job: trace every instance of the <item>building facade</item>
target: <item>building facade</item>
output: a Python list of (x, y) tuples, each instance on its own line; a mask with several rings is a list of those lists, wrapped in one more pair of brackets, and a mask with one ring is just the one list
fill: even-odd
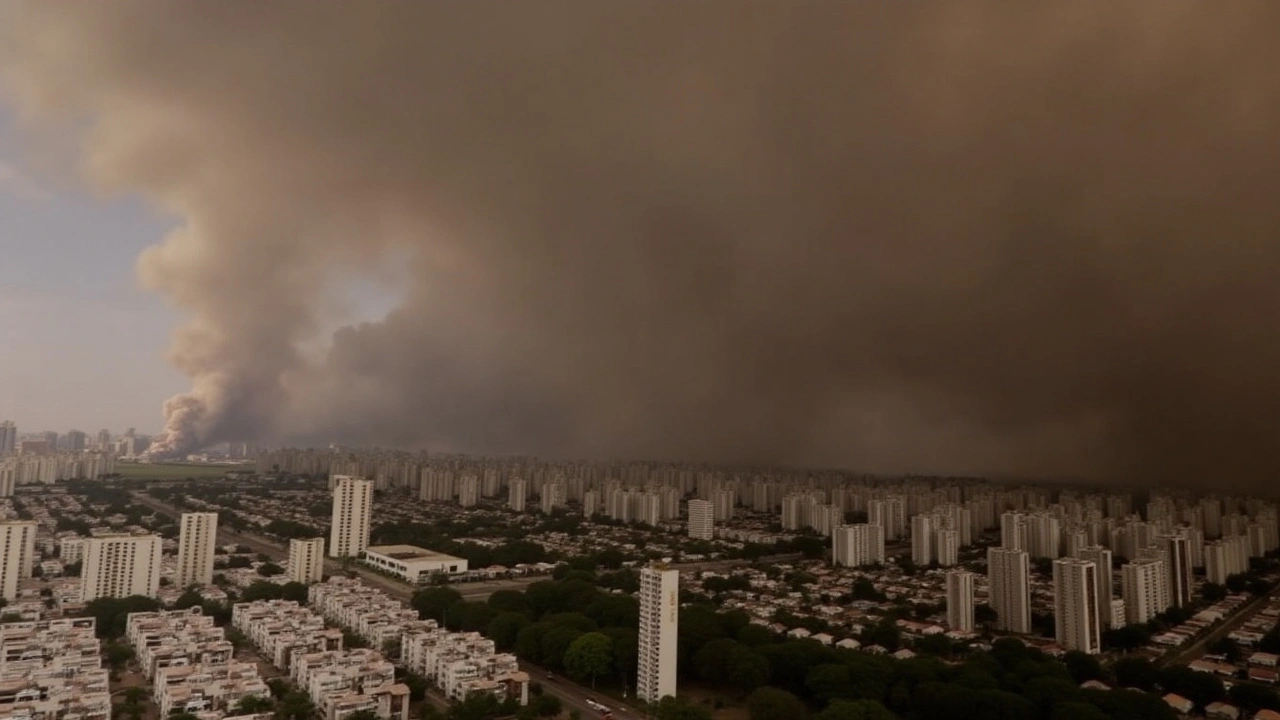
[(366, 479), (343, 475), (333, 477), (333, 505), (328, 553), (332, 557), (357, 557), (365, 550), (369, 542), (370, 522), (373, 494), (373, 483)]
[(688, 503), (688, 537), (696, 539), (709, 540), (713, 539), (714, 527), (714, 504), (705, 500), (692, 499)]
[(0, 596), (10, 602), (17, 597), (19, 581), (31, 577), (34, 565), (35, 539), (37, 523), (33, 521), (6, 521), (0, 523), (0, 590)]
[(1027, 634), (1031, 631), (1029, 568), (1029, 556), (1027, 551), (993, 547), (988, 549), (988, 564), (990, 604), (997, 614), (997, 628), (1002, 631)]
[(200, 512), (198, 513), (182, 513), (180, 521), (180, 533), (177, 560), (177, 585), (181, 587), (212, 584), (218, 519), (217, 512)]
[(975, 574), (965, 570), (954, 570), (947, 573), (946, 578), (946, 597), (947, 619), (949, 628), (954, 631), (965, 632), (973, 632), (975, 627), (974, 594)]
[(136, 595), (155, 597), (159, 587), (162, 546), (161, 538), (155, 535), (121, 535), (90, 537), (85, 540), (82, 574), (81, 598), (85, 603), (101, 597), (125, 597)]
[(323, 537), (317, 537), (308, 539), (291, 539), (290, 544), (286, 571), (290, 581), (306, 584), (321, 582), (324, 574), (324, 549), (325, 541)]
[[(1070, 558), (1060, 558), (1053, 563), (1055, 623), (1055, 635), (1058, 645), (1064, 649), (1094, 654), (1101, 652), (1102, 608), (1099, 604), (1098, 581), (1098, 567), (1093, 561)], [(1107, 608), (1109, 614), (1109, 602)]]
[(656, 704), (662, 697), (676, 695), (676, 685), (679, 600), (679, 571), (662, 566), (651, 566), (643, 569), (640, 575), (640, 611), (638, 645), (638, 675), (636, 685), (636, 697)]

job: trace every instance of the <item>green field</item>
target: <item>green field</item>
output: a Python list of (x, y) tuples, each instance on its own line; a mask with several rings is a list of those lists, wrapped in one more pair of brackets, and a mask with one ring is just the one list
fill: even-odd
[(117, 462), (115, 470), (124, 478), (157, 479), (176, 479), (222, 477), (229, 471), (251, 469), (246, 465), (214, 465), (191, 463), (135, 463)]

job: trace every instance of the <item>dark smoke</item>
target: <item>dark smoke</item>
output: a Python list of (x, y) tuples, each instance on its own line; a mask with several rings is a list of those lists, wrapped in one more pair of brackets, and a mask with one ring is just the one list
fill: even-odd
[[(1274, 446), (1280, 413), (1279, 273), (1280, 7), (1272, 3), (879, 3), (734, 0), (486, 3), (136, 2), (15, 2), (0, 22), (0, 68), (11, 96), (32, 120), (82, 128), (86, 176), (107, 192), (143, 193), (187, 224), (139, 260), (142, 280), (190, 314), (172, 349), (175, 363), (194, 378), (193, 392), (168, 404), (167, 452), (230, 438), (343, 440), (467, 450), (836, 464), (883, 470), (1004, 471), (1264, 486), (1280, 468)], [(413, 279), (402, 306), (380, 322), (342, 329), (320, 361), (300, 351), (327, 322), (325, 302), (333, 277), (371, 272), (394, 252), (407, 252)]]

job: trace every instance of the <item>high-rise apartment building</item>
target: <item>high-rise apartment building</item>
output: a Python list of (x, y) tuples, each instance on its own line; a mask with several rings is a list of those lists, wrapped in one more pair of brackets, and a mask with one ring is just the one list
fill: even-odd
[(218, 518), (217, 512), (198, 512), (196, 513), (182, 513), (180, 520), (180, 533), (177, 560), (177, 585), (184, 588), (193, 585), (212, 585)]
[(373, 484), (370, 480), (344, 475), (333, 477), (334, 491), (329, 551), (330, 557), (356, 557), (368, 547), (373, 493)]
[(162, 540), (157, 535), (130, 535), (121, 534), (92, 537), (85, 539), (82, 575), (81, 598), (85, 603), (104, 596), (117, 598), (139, 595), (154, 597), (158, 592), (161, 569)]
[(951, 630), (961, 632), (973, 632), (975, 627), (974, 612), (974, 591), (975, 577), (974, 573), (964, 570), (954, 570), (947, 573), (946, 578), (946, 608), (948, 625)]
[(932, 519), (929, 515), (917, 515), (911, 518), (911, 558), (914, 564), (921, 566), (928, 566), (933, 560), (933, 551), (934, 547)]
[(0, 457), (12, 454), (16, 451), (17, 445), (17, 429), (15, 425), (12, 421), (0, 422)]
[(1169, 607), (1168, 591), (1169, 587), (1165, 579), (1164, 561), (1159, 559), (1150, 558), (1135, 560), (1122, 566), (1122, 592), (1125, 608), (1125, 624), (1145, 623)]
[(1078, 553), (1080, 559), (1094, 562), (1097, 568), (1097, 583), (1098, 605), (1101, 625), (1104, 630), (1111, 627), (1111, 608), (1113, 600), (1113, 567), (1112, 551), (1105, 547), (1098, 545), (1081, 548)]
[(322, 582), (324, 572), (324, 546), (325, 542), (323, 536), (309, 539), (290, 539), (289, 550), (287, 564), (287, 576), (290, 581), (306, 584)]
[(17, 596), (19, 581), (32, 576), (34, 561), (34, 541), (38, 523), (32, 521), (0, 521), (0, 597), (8, 601), (14, 600)]
[(508, 508), (516, 512), (524, 512), (527, 496), (527, 481), (522, 478), (513, 478), (510, 482), (508, 490)]
[(687, 503), (688, 513), (688, 536), (695, 539), (710, 540), (714, 538), (714, 504), (706, 500), (692, 499)]
[[(1053, 567), (1055, 622), (1055, 635), (1058, 645), (1067, 650), (1076, 650), (1090, 654), (1101, 653), (1101, 634), (1102, 628), (1097, 581), (1099, 567), (1093, 561), (1070, 558), (1055, 559)], [(1107, 609), (1109, 615), (1110, 607), (1108, 602)]]
[(1160, 535), (1156, 541), (1166, 565), (1166, 576), (1169, 586), (1169, 602), (1176, 607), (1182, 607), (1191, 603), (1192, 569), (1190, 550), (1187, 538), (1176, 535)]
[(461, 478), (458, 487), (458, 502), (461, 507), (473, 507), (478, 504), (480, 496), (480, 481), (478, 477), (473, 475), (469, 475)]
[(837, 565), (853, 567), (883, 563), (885, 559), (885, 541), (884, 528), (878, 525), (866, 524), (854, 524), (836, 528), (833, 534), (833, 562)]
[(997, 628), (1004, 631), (1025, 634), (1031, 631), (1029, 555), (1026, 551), (992, 547), (988, 549), (988, 568), (990, 604), (997, 614)]
[(640, 573), (638, 655), (638, 675), (636, 685), (636, 698), (656, 704), (663, 696), (676, 696), (676, 676), (678, 656), (679, 571), (661, 565), (645, 567)]
[(540, 497), (541, 509), (544, 514), (551, 514), (555, 508), (563, 506), (566, 501), (566, 488), (564, 483), (560, 481), (548, 482), (543, 485)]
[(957, 530), (949, 529), (937, 529), (934, 533), (934, 558), (940, 567), (951, 567), (957, 565), (959, 561), (960, 534)]

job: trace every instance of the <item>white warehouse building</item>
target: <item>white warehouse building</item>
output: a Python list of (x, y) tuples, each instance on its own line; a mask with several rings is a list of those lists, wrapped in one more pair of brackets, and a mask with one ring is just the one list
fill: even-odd
[(367, 546), (363, 554), (362, 561), (372, 567), (389, 573), (411, 584), (419, 584), (428, 582), (431, 576), (438, 573), (454, 575), (468, 572), (468, 560), (410, 545)]

